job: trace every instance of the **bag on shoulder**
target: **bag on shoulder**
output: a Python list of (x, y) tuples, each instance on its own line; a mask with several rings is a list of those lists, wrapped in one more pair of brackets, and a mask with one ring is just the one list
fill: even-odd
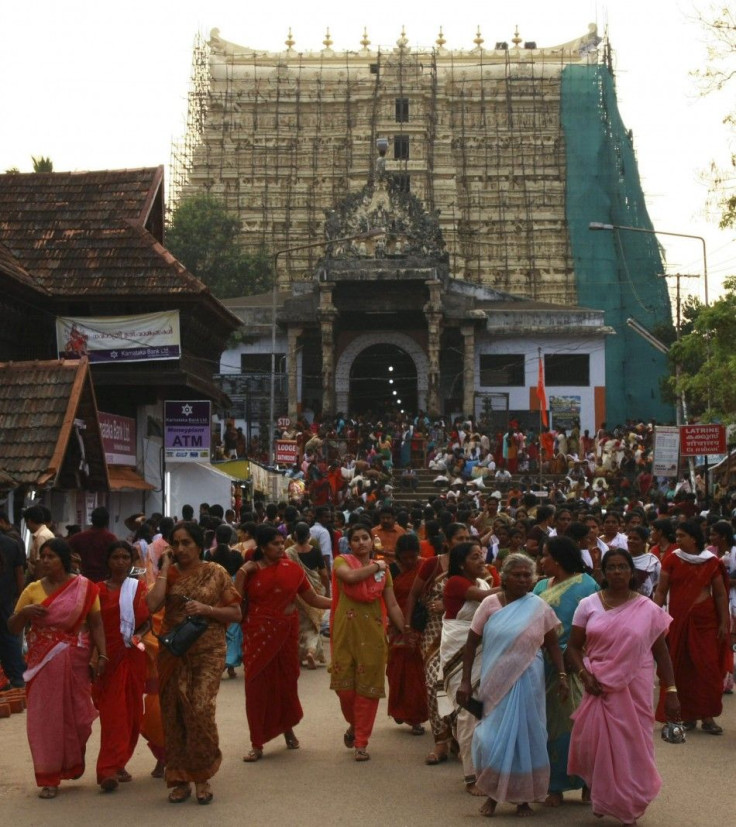
[(205, 618), (198, 616), (188, 616), (186, 619), (164, 634), (158, 637), (160, 643), (172, 654), (177, 657), (182, 657), (201, 636), (206, 630), (209, 624)]

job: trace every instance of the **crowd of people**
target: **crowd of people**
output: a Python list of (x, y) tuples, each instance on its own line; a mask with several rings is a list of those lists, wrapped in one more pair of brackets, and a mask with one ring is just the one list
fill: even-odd
[[(424, 762), (431, 767), (458, 756), (466, 792), (486, 798), (481, 813), (491, 817), (504, 801), (526, 816), (534, 801), (559, 808), (576, 789), (595, 812), (633, 825), (660, 790), (652, 737), (654, 720), (719, 736), (723, 696), (733, 688), (733, 635), (736, 616), (736, 549), (729, 491), (707, 509), (698, 492), (650, 476), (648, 430), (635, 425), (619, 435), (567, 436), (568, 473), (537, 487), (524, 479), (525, 450), (497, 458), (470, 426), (465, 434), (454, 430), (445, 446), (432, 445), (423, 460), (448, 477), (432, 497), (399, 506), (384, 478), (394, 455), (390, 437), (373, 427), (374, 447), (332, 456), (331, 437), (315, 435), (303, 445), (305, 468), (335, 463), (345, 484), (317, 505), (309, 496), (313, 484), (287, 503), (244, 503), (239, 519), (219, 505), (184, 506), (179, 517), (133, 514), (127, 541), (110, 534), (106, 509), (95, 510), (91, 528), (65, 539), (56, 537), (42, 506), (33, 506), (24, 516), (33, 538), (27, 567), (6, 515), (0, 514), (3, 596), (27, 584), (6, 614), (1, 663), (10, 684), (27, 688), (29, 742), (41, 798), (55, 798), (62, 780), (80, 777), (93, 720), (100, 717), (101, 741), (96, 780), (106, 793), (131, 780), (126, 767), (141, 734), (155, 757), (154, 774), (165, 776), (171, 804), (194, 798), (205, 805), (213, 799), (211, 781), (222, 761), (216, 723), (216, 701), (221, 679), (243, 667), (250, 748), (242, 758), (247, 764), (263, 760), (267, 743), (282, 737), (288, 750), (301, 746), (295, 730), (304, 715), (298, 692), (299, 669), (326, 665), (346, 728), (342, 740), (358, 763), (370, 760), (369, 746), (380, 699), (388, 695), (388, 716), (420, 737), (428, 724), (433, 742)], [(490, 463), (510, 468), (516, 473), (502, 486)], [(652, 706), (655, 670), (659, 677), (659, 703)], [(19, 646), (22, 633), (28, 645), (25, 665)], [(591, 459), (569, 451), (590, 447)]]

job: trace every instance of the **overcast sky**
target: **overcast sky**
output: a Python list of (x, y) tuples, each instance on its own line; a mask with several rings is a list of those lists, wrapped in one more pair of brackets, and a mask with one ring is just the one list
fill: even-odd
[[(714, 158), (724, 163), (729, 157), (729, 133), (722, 121), (736, 90), (702, 99), (692, 73), (706, 63), (705, 36), (697, 19), (698, 9), (707, 10), (708, 0), (699, 5), (688, 0), (612, 0), (606, 5), (588, 0), (518, 0), (513, 4), (457, 0), (447, 7), (416, 0), (360, 6), (340, 0), (307, 3), (286, 0), (274, 5), (216, 0), (128, 0), (120, 5), (97, 0), (17, 0), (0, 11), (0, 102), (4, 126), (0, 144), (0, 171), (14, 166), (30, 172), (32, 155), (50, 156), (57, 171), (152, 166), (169, 162), (172, 141), (183, 135), (193, 39), (218, 27), (222, 38), (260, 50), (281, 50), (291, 24), (297, 50), (319, 50), (328, 25), (335, 50), (358, 50), (364, 24), (374, 47), (394, 45), (403, 24), (412, 46), (432, 47), (442, 24), (448, 48), (471, 49), (478, 24), (489, 48), (498, 40), (511, 40), (517, 23), (522, 39), (536, 41), (539, 47), (554, 46), (583, 35), (592, 21), (609, 34), (614, 53), (619, 105), (625, 123), (633, 132), (641, 176), (652, 221), (657, 229), (706, 236), (712, 298), (717, 294), (722, 277), (736, 272), (734, 232), (721, 232), (705, 215), (707, 187), (701, 176)], [(667, 251), (668, 272), (703, 273), (700, 243), (661, 237)], [(703, 280), (682, 282), (693, 291)]]

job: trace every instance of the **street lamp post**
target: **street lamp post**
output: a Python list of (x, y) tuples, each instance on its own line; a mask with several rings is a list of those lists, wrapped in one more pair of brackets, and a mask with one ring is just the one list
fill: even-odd
[[(269, 450), (270, 464), (275, 465), (275, 390), (276, 368), (276, 334), (277, 322), (276, 318), (278, 290), (277, 271), (278, 258), (283, 255), (294, 252), (337, 244), (355, 240), (364, 240), (386, 234), (384, 229), (373, 229), (365, 232), (343, 237), (304, 244), (282, 249), (275, 252), (272, 257), (272, 291), (271, 314), (271, 359), (270, 382), (269, 419)], [(293, 370), (293, 365), (288, 367)]]
[(618, 230), (644, 233), (654, 235), (664, 235), (699, 240), (702, 245), (702, 249), (704, 273), (704, 294), (706, 307), (709, 306), (708, 277), (707, 263), (706, 242), (704, 237), (698, 235), (672, 232), (621, 225), (597, 222), (589, 222), (588, 229), (592, 231), (620, 231)]

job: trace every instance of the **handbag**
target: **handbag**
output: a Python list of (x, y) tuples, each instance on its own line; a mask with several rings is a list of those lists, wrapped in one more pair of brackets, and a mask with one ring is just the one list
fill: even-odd
[(159, 641), (171, 654), (177, 657), (183, 657), (194, 643), (198, 640), (208, 627), (208, 622), (205, 618), (198, 616), (187, 616), (183, 621), (164, 634), (157, 637)]

